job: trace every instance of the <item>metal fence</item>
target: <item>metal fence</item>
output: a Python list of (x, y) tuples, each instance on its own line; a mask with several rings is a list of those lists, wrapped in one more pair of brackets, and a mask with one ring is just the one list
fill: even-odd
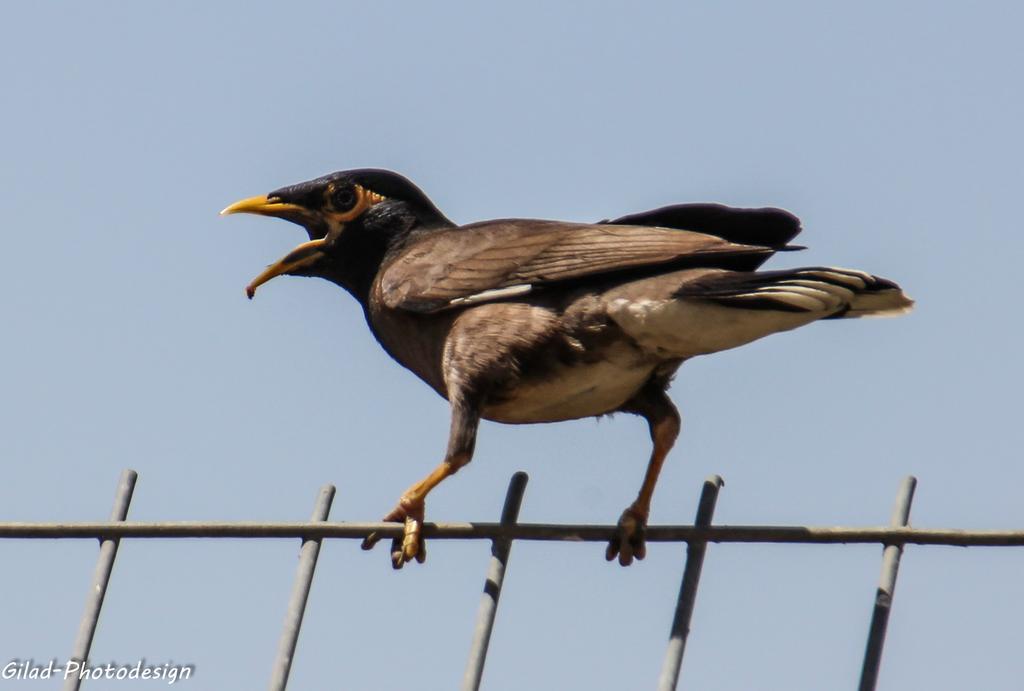
[[(878, 543), (884, 546), (880, 581), (876, 590), (859, 685), (861, 691), (871, 691), (876, 685), (902, 551), (906, 544), (965, 546), (1024, 546), (1024, 530), (915, 529), (908, 526), (916, 479), (908, 476), (901, 483), (888, 527), (736, 526), (712, 525), (713, 513), (723, 480), (713, 475), (703, 482), (694, 525), (649, 525), (645, 538), (652, 542), (687, 542), (688, 549), (667, 647), (657, 689), (664, 691), (676, 688), (708, 543)], [(299, 563), (270, 680), (270, 691), (285, 690), (322, 541), (326, 538), (361, 539), (374, 532), (385, 538), (400, 536), (404, 527), (396, 523), (327, 522), (335, 491), (333, 484), (321, 487), (309, 522), (210, 522), (206, 521), (130, 522), (126, 520), (137, 477), (136, 471), (126, 470), (121, 474), (109, 522), (0, 522), (0, 538), (99, 539), (99, 555), (70, 659), (86, 663), (121, 538), (289, 538), (301, 540)], [(492, 548), (462, 687), (465, 691), (480, 689), (488, 646), (514, 540), (608, 541), (616, 531), (615, 525), (533, 524), (518, 523), (518, 516), (528, 478), (522, 471), (512, 476), (498, 523), (425, 523), (424, 538), (491, 540)], [(74, 674), (65, 680), (65, 691), (77, 691), (82, 678)]]

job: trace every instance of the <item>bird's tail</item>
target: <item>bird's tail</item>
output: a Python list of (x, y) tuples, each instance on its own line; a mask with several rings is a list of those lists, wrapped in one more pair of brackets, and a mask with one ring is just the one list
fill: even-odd
[(666, 288), (665, 276), (637, 281), (608, 292), (606, 296), (611, 318), (643, 348), (681, 359), (734, 348), (772, 334), (794, 329), (820, 319), (900, 314), (909, 311), (913, 303), (894, 282), (859, 271), (829, 267), (808, 267), (780, 271), (748, 272), (697, 269), (669, 274), (681, 280), (669, 294), (659, 298), (657, 292)]
[(681, 294), (706, 299), (736, 308), (777, 310), (791, 312), (831, 313), (823, 318), (848, 318), (868, 316), (893, 316), (910, 312), (914, 303), (894, 282), (861, 271), (834, 267), (808, 267), (796, 269), (753, 273), (720, 274), (714, 281), (705, 282), (699, 281), (682, 289)]
[(896, 285), (892, 283), (892, 287), (885, 287), (873, 290), (866, 289), (855, 293), (854, 297), (847, 309), (830, 317), (831, 318), (852, 318), (870, 316), (886, 317), (903, 315), (913, 310), (914, 300), (909, 297)]

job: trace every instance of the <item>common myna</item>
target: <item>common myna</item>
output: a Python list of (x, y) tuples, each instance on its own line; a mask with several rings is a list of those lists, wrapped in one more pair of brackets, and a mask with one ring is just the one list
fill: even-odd
[[(281, 274), (320, 277), (342, 286), (360, 302), (372, 332), (386, 351), (451, 403), (449, 445), (441, 463), (421, 481), (411, 486), (384, 520), (404, 523), (404, 538), (393, 541), (392, 565), (426, 558), (422, 532), (426, 494), (471, 460), (480, 418), (511, 424), (550, 422), (625, 412), (643, 416), (649, 425), (653, 448), (637, 498), (622, 514), (605, 556), (626, 565), (645, 556), (644, 530), (659, 471), (679, 432), (681, 418), (666, 392), (674, 373), (686, 359), (735, 347), (821, 319), (904, 313), (914, 304), (894, 282), (859, 271), (824, 266), (756, 272), (776, 251), (798, 249), (787, 244), (801, 231), (798, 218), (778, 208), (742, 209), (713, 204), (674, 205), (596, 223), (517, 219), (494, 220), (458, 226), (444, 216), (420, 189), (402, 176), (386, 170), (362, 169), (335, 173), (231, 204), (222, 213), (250, 213), (279, 217), (303, 226), (311, 238), (261, 273), (246, 288), (250, 299), (260, 285)], [(380, 539), (375, 534), (362, 543), (367, 550)]]

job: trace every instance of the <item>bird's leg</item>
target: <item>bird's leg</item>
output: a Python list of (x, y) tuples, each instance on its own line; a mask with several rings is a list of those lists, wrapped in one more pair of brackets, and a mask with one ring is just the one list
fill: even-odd
[[(381, 520), (388, 522), (404, 522), (403, 536), (392, 541), (391, 557), (393, 567), (397, 569), (413, 559), (422, 564), (426, 557), (426, 551), (422, 533), (426, 497), (431, 490), (470, 461), (472, 457), (479, 420), (479, 414), (476, 408), (460, 402), (453, 402), (452, 407), (451, 427), (447, 452), (443, 461), (425, 478), (408, 488), (401, 496), (396, 507)], [(374, 532), (363, 540), (362, 546), (364, 550), (371, 549), (381, 538)]]
[(676, 408), (663, 390), (648, 387), (622, 409), (642, 416), (648, 421), (653, 447), (641, 487), (636, 499), (622, 514), (618, 522), (618, 531), (609, 544), (606, 551), (606, 559), (610, 561), (617, 556), (620, 564), (624, 566), (630, 565), (634, 558), (641, 561), (646, 555), (645, 530), (653, 494), (661, 468), (678, 435), (680, 428), (680, 417)]

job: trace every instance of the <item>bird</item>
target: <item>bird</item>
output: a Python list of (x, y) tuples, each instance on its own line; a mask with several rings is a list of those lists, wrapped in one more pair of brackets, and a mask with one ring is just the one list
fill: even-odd
[[(397, 172), (370, 168), (341, 171), (232, 203), (221, 214), (247, 213), (280, 218), (305, 228), (309, 238), (256, 276), (245, 290), (251, 300), (260, 286), (281, 275), (323, 278), (340, 286), (359, 301), (372, 334), (387, 353), (450, 402), (450, 426), (446, 451), (436, 468), (406, 490), (382, 521), (404, 523), (402, 534), (391, 542), (392, 567), (426, 559), (423, 531), (426, 495), (472, 460), (481, 419), (510, 424), (547, 423), (627, 412), (642, 417), (649, 426), (652, 450), (636, 498), (620, 515), (604, 556), (625, 566), (646, 557), (645, 531), (659, 472), (680, 431), (680, 414), (666, 392), (681, 363), (691, 358), (722, 351), (820, 320), (906, 313), (914, 304), (895, 282), (859, 270), (822, 266), (760, 271), (760, 266), (776, 253), (805, 249), (788, 243), (802, 230), (797, 216), (778, 208), (739, 208), (709, 203), (676, 204), (592, 223), (510, 218), (459, 225), (448, 219), (418, 186)], [(361, 545), (370, 550), (382, 537), (372, 532)]]

